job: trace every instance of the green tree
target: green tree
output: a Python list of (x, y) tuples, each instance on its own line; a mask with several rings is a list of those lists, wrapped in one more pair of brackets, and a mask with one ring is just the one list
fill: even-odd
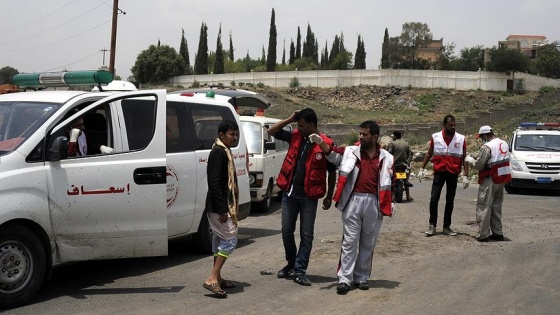
[(181, 75), (185, 68), (185, 61), (181, 55), (173, 48), (169, 46), (160, 44), (160, 46), (150, 45), (148, 49), (141, 52), (137, 57), (137, 59), (131, 70), (135, 80), (139, 83), (144, 84), (158, 84), (167, 82), (170, 77)]
[(291, 66), (294, 62), (295, 58), (295, 46), (293, 40), (291, 40), (290, 49), (289, 58), (288, 62)]
[(436, 70), (451, 70), (451, 63), (457, 58), (454, 54), (455, 49), (456, 45), (454, 42), (450, 42), (452, 43), (445, 44), (442, 48), (441, 52), (438, 54), (437, 59), (433, 66)]
[(286, 65), (286, 51), (285, 40), (284, 38), (283, 47), (282, 63), (282, 65)]
[(494, 47), (489, 51), (490, 58), (491, 60), (486, 64), (486, 68), (488, 71), (503, 72), (507, 74), (512, 73), (512, 78), (514, 78), (514, 72), (524, 72), (529, 69), (530, 59), (518, 49), (514, 49), (503, 46), (498, 48)]
[(192, 74), (192, 70), (190, 65), (188, 47), (187, 41), (185, 37), (185, 33), (183, 28), (182, 31), (182, 37), (181, 37), (179, 53), (183, 58), (185, 62), (185, 68), (183, 73), (181, 74)]
[(389, 35), (388, 30), (389, 29), (385, 28), (384, 41), (383, 39), (382, 48), (381, 67), (382, 69), (386, 69), (390, 67), (389, 56), (390, 52), (389, 41)]
[(404, 58), (405, 51), (403, 46), (400, 42), (400, 37), (390, 37), (386, 47), (387, 48), (388, 62), (388, 68), (400, 69), (405, 68), (408, 66), (407, 62)]
[(472, 47), (466, 47), (461, 49), (459, 59), (460, 68), (454, 70), (469, 71), (477, 71), (480, 69), (484, 69), (484, 47), (481, 45), (477, 45)]
[(0, 85), (3, 84), (12, 84), (12, 79), (14, 75), (19, 74), (18, 70), (10, 66), (5, 66), (0, 69)]
[(275, 12), (273, 7), (271, 14), (271, 18), (269, 36), (268, 52), (266, 64), (266, 68), (267, 72), (272, 72), (275, 71), (277, 55), (276, 57), (277, 47), (277, 32), (275, 22)]
[(403, 24), (400, 39), (401, 44), (404, 46), (406, 55), (411, 68), (415, 68), (415, 65), (417, 57), (418, 47), (426, 45), (432, 41), (432, 34), (427, 24), (418, 22), (408, 22)]
[(202, 22), (200, 33), (198, 49), (197, 53), (195, 57), (194, 74), (208, 74), (208, 45), (207, 36), (208, 28), (206, 23)]
[(301, 36), (300, 27), (298, 26), (297, 38), (296, 45), (296, 50), (295, 59), (299, 59), (302, 57), (301, 50)]
[(330, 69), (335, 70), (347, 70), (351, 68), (352, 62), (352, 53), (347, 51), (342, 51), (336, 56), (330, 66)]
[(229, 49), (228, 53), (229, 59), (230, 61), (234, 61), (234, 50), (232, 40), (232, 35), (230, 30), (229, 39)]
[(315, 60), (316, 50), (316, 45), (315, 47), (316, 41), (315, 36), (311, 29), (309, 22), (308, 24), (306, 38), (303, 44), (303, 48), (302, 55), (303, 58), (310, 58), (314, 60), (318, 63), (318, 60)]
[(216, 49), (214, 65), (213, 72), (215, 74), (223, 74), (224, 72), (224, 58), (225, 58), (222, 44), (221, 39), (221, 25), (220, 23), (219, 29), (219, 33), (218, 33)]
[(340, 39), (337, 34), (335, 36), (331, 49), (329, 56), (328, 63), (329, 67), (334, 61), (334, 60), (339, 53), (341, 52), (340, 45)]
[(327, 69), (329, 63), (328, 46), (328, 41), (325, 41), (325, 46), (321, 59), (320, 65), (321, 69)]
[(262, 49), (262, 53), (260, 61), (261, 65), (264, 65), (265, 67), (266, 63), (266, 57), (264, 45), (263, 45)]
[(358, 35), (358, 40), (354, 64), (354, 69), (366, 69), (366, 58), (365, 45), (360, 35)]
[(538, 51), (538, 55), (536, 59), (536, 63), (535, 65), (537, 73), (542, 76), (555, 79), (560, 79), (560, 53), (553, 44), (549, 44), (543, 49)]

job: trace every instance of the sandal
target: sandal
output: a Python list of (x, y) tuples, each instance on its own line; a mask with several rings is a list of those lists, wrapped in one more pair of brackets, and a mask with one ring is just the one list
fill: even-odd
[(236, 286), (237, 285), (233, 282), (229, 280), (222, 279), (220, 282), (220, 286), (222, 289), (226, 289), (235, 288)]
[(215, 294), (217, 296), (222, 297), (226, 297), (227, 295), (225, 291), (223, 291), (218, 283), (214, 283), (210, 284), (203, 283), (203, 287), (208, 290)]

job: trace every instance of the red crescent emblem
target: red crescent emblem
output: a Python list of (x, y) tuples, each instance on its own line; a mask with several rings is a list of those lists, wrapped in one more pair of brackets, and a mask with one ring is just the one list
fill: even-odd
[(501, 154), (502, 155), (508, 154), (507, 153), (507, 151), (503, 151), (502, 148), (502, 144), (504, 143), (500, 143), (499, 146), (499, 150)]

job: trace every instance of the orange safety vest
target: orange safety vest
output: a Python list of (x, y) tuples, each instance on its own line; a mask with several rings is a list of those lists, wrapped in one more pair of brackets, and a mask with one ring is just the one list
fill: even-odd
[(448, 147), (443, 137), (443, 131), (432, 134), (432, 136), (434, 147), (433, 155), (431, 161), (433, 164), (433, 168), (434, 172), (440, 172), (447, 171), (453, 174), (460, 174), (464, 155), (463, 149), (465, 138), (464, 136), (456, 132), (455, 133)]
[[(312, 143), (313, 147), (309, 152), (307, 156), (304, 184), (304, 192), (307, 197), (311, 199), (320, 199), (326, 194), (326, 181), (327, 159), (321, 148), (317, 144)], [(283, 163), (277, 179), (277, 186), (284, 191), (288, 191), (292, 181), (293, 175), (298, 158), (299, 149), (303, 141), (303, 138), (298, 130), (293, 131), (288, 151)], [(320, 136), (327, 145), (332, 146), (332, 140), (320, 132)]]
[(487, 165), (489, 169), (479, 171), (479, 178), (478, 183), (481, 184), (483, 183), (485, 177), (491, 176), (493, 183), (497, 184), (506, 183), (511, 181), (511, 167), (509, 162), (510, 158), (509, 152), (509, 148), (508, 144), (504, 141), (498, 138), (495, 138), (490, 141), (484, 145), (489, 147), (491, 151), (491, 158), (488, 160)]

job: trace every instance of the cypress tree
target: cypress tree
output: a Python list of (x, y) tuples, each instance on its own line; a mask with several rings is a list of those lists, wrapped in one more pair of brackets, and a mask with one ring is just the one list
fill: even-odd
[(294, 63), (295, 57), (295, 46), (293, 40), (291, 40), (289, 56), (289, 58), (288, 62), (290, 65)]
[(224, 57), (223, 48), (221, 40), (221, 25), (220, 23), (219, 31), (217, 39), (216, 51), (215, 58), (213, 73), (216, 74), (220, 74), (224, 73)]
[(365, 47), (363, 40), (359, 34), (358, 36), (358, 40), (355, 58), (354, 69), (364, 69), (366, 68), (366, 64), (365, 59), (366, 58)]
[(302, 57), (301, 50), (301, 38), (300, 27), (298, 26), (297, 40), (296, 45), (296, 50), (295, 59), (300, 59)]
[(183, 74), (190, 74), (190, 65), (188, 47), (187, 41), (185, 37), (185, 33), (183, 28), (182, 30), (182, 37), (181, 37), (179, 53), (181, 57), (185, 60), (185, 64), (186, 64)]
[(286, 63), (286, 58), (285, 60), (286, 54), (285, 40), (284, 38), (283, 47), (282, 63), (282, 65), (285, 65)]
[(389, 46), (390, 44), (390, 40), (388, 32), (388, 30), (386, 27), (385, 31), (384, 38), (382, 46), (381, 67), (383, 69), (387, 69), (390, 67), (390, 63), (389, 58), (390, 50)]
[(234, 50), (232, 42), (232, 35), (230, 30), (229, 39), (229, 60), (234, 61)]
[(269, 36), (268, 54), (267, 56), (266, 69), (268, 72), (272, 72), (275, 70), (276, 64), (277, 38), (277, 34), (275, 22), (275, 13), (274, 8), (272, 9), (271, 18)]
[(194, 70), (195, 74), (208, 74), (208, 53), (207, 34), (208, 28), (206, 24), (202, 22), (200, 33), (198, 49), (195, 60)]

